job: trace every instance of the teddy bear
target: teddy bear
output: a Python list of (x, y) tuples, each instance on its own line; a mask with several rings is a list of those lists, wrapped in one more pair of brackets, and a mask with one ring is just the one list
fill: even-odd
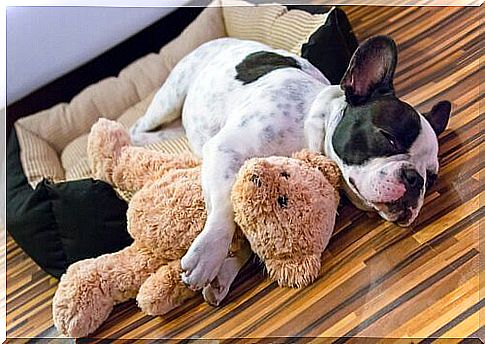
[[(121, 190), (134, 192), (127, 211), (127, 230), (134, 240), (131, 245), (117, 252), (79, 261), (71, 265), (61, 278), (53, 300), (53, 320), (59, 331), (70, 337), (82, 337), (94, 332), (107, 318), (116, 304), (135, 298), (139, 307), (148, 315), (162, 315), (200, 293), (191, 289), (182, 282), (180, 260), (203, 228), (206, 220), (206, 210), (200, 179), (201, 161), (190, 153), (172, 155), (131, 145), (128, 133), (120, 123), (101, 118), (92, 128), (88, 140), (88, 155), (94, 178), (102, 180)], [(321, 256), (333, 231), (339, 198), (340, 173), (336, 164), (319, 154), (304, 150), (290, 157), (272, 157), (249, 159), (236, 176), (231, 196), (237, 229), (228, 255), (234, 257), (249, 257), (248, 251), (252, 250), (263, 262), (270, 278), (281, 286), (292, 287), (303, 287), (318, 277), (321, 265)]]

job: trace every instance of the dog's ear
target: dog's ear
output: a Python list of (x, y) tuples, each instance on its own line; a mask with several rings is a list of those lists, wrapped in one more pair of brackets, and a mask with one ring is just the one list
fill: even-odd
[(448, 124), (449, 119), (451, 110), (451, 103), (448, 101), (441, 101), (434, 105), (433, 108), (427, 113), (423, 114), (432, 127), (438, 137), (446, 128)]
[(344, 75), (340, 83), (341, 87), (345, 92), (347, 102), (353, 105), (358, 105), (363, 103), (374, 95), (394, 93), (393, 78), (397, 62), (397, 48), (395, 43), (389, 36), (374, 36), (364, 41), (357, 49), (352, 57), (347, 70)]

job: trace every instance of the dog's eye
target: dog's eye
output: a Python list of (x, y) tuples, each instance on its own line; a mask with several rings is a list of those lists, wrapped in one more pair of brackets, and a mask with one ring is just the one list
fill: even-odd
[(382, 135), (385, 137), (392, 146), (393, 148), (398, 149), (399, 147), (399, 143), (395, 137), (391, 134), (385, 131), (381, 130)]
[(399, 150), (402, 148), (401, 143), (397, 140), (395, 136), (388, 132), (384, 130), (381, 130), (381, 133), (386, 139), (392, 147), (395, 150)]
[(288, 179), (290, 176), (287, 172), (283, 171), (285, 172), (280, 173), (280, 177), (281, 176), (285, 178)]
[(279, 196), (277, 201), (280, 206), (280, 207), (285, 208), (287, 208), (288, 203), (288, 199), (287, 196)]
[(427, 171), (426, 190), (429, 190), (435, 183), (437, 179), (437, 174), (430, 171)]

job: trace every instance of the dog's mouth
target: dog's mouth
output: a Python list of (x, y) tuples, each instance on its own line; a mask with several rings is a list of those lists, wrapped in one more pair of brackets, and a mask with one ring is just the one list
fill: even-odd
[(413, 220), (413, 216), (415, 209), (409, 206), (401, 199), (393, 202), (385, 203), (373, 203), (373, 206), (378, 213), (384, 218), (389, 221), (393, 222), (402, 227), (406, 227), (410, 225), (414, 219)]
[[(417, 197), (415, 197), (408, 192), (398, 199), (390, 202), (371, 202), (365, 199), (360, 193), (355, 183), (351, 177), (348, 183), (353, 187), (345, 191), (351, 191), (357, 197), (350, 197), (353, 203), (363, 210), (374, 210), (378, 212), (381, 217), (388, 221), (396, 223), (399, 227), (408, 227), (414, 220), (415, 215), (418, 202)], [(355, 204), (357, 200), (360, 200), (359, 204)]]

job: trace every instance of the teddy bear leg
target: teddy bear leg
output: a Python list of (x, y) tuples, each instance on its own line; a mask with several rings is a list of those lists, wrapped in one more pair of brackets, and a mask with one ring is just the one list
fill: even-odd
[(190, 289), (182, 282), (181, 277), (182, 270), (180, 265), (180, 261), (174, 261), (159, 268), (157, 272), (151, 275), (141, 286), (136, 299), (139, 307), (146, 313), (150, 315), (162, 315), (181, 305), (187, 300), (196, 296), (198, 293)]
[(111, 312), (114, 305), (134, 297), (143, 281), (163, 263), (154, 259), (152, 255), (139, 250), (133, 245), (113, 254), (106, 254), (94, 259), (87, 259), (72, 264), (61, 278), (53, 300), (52, 310), (54, 323), (60, 332), (70, 337), (80, 337), (85, 336), (93, 332), (104, 322)]
[(252, 253), (248, 243), (246, 243), (232, 256), (230, 256), (225, 259), (223, 264), (216, 277), (210, 284), (203, 289), (203, 295), (206, 302), (214, 306), (218, 306), (226, 297), (232, 284), (238, 273), (251, 257)]

